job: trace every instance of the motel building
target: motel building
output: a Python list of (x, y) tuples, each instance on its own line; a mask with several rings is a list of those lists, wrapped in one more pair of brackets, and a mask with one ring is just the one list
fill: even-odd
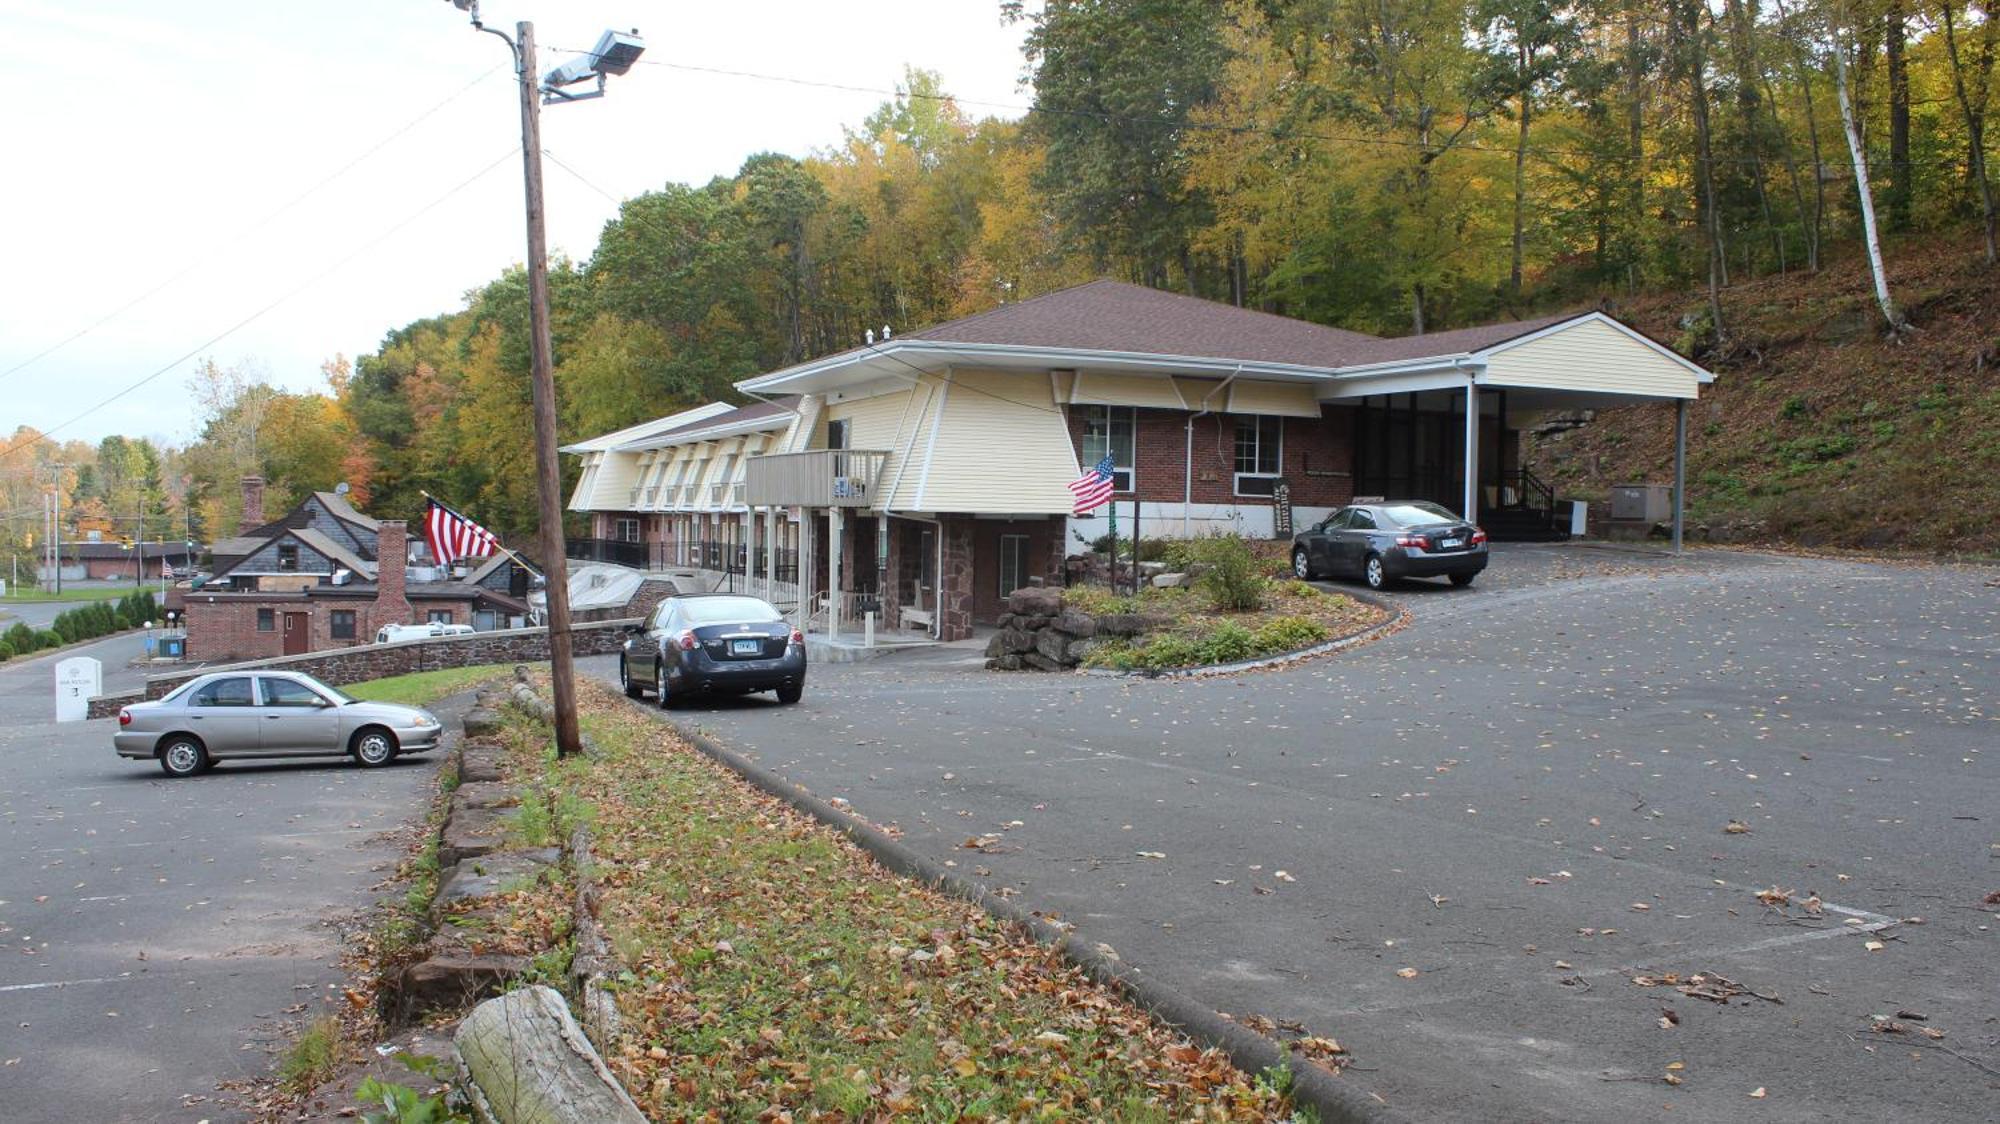
[(591, 514), (592, 537), (569, 543), (572, 557), (686, 574), (681, 587), (734, 589), (767, 597), (813, 631), (854, 635), (867, 613), (889, 633), (960, 640), (1001, 616), (1006, 595), (1022, 585), (1063, 583), (1065, 560), (1108, 532), (1106, 513), (1073, 517), (1069, 484), (1108, 453), (1113, 460), (1120, 536), (1130, 537), (1135, 506), (1142, 537), (1274, 536), (1288, 507), (1293, 528), (1308, 528), (1357, 496), (1431, 500), (1479, 518), (1497, 538), (1559, 535), (1557, 498), (1519, 458), (1519, 432), (1549, 413), (1667, 400), (1677, 403), (1676, 480), (1684, 473), (1686, 408), (1714, 375), (1610, 316), (1592, 310), (1390, 340), (1124, 283), (1098, 280), (737, 382), (750, 405), (710, 404), (564, 447), (583, 462), (570, 510)]

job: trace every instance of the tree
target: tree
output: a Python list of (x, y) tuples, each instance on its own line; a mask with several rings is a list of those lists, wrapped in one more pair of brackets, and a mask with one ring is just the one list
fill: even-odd
[(1837, 13), (1831, 28), (1837, 95), (1843, 127), (1852, 161), (1864, 238), (1877, 300), (1892, 337), (1903, 335), (1908, 326), (1894, 302), (1888, 287), (1876, 222), (1866, 154), (1849, 91), (1847, 49), (1840, 40), (1844, 13)]
[[(1967, 173), (1978, 194), (1986, 263), (1991, 265), (2000, 260), (2000, 249), (1996, 248), (1995, 204), (1986, 164), (1984, 141), (1984, 128), (1996, 51), (1996, 32), (2000, 32), (2000, 22), (1982, 7), (1977, 50), (1969, 65), (1962, 55), (1958, 40), (1958, 15), (1954, 9), (1955, 0), (1940, 0), (1940, 21), (1945, 36), (1946, 54), (1951, 73), (1953, 91), (1966, 131)], [(1968, 4), (1962, 11), (1969, 13), (1973, 8)]]
[(1516, 302), (1522, 298), (1526, 233), (1527, 193), (1526, 170), (1533, 113), (1547, 86), (1557, 80), (1575, 44), (1576, 30), (1569, 13), (1549, 0), (1480, 0), (1476, 11), (1489, 39), (1488, 50), (1498, 71), (1488, 80), (1514, 100), (1517, 126), (1513, 157), (1512, 251), (1508, 289)]

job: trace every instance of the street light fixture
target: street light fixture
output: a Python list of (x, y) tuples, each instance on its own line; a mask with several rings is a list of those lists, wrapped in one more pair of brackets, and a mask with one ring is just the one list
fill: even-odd
[[(557, 439), (539, 118), (540, 104), (602, 97), (607, 75), (624, 74), (645, 49), (637, 32), (606, 31), (592, 52), (568, 61), (538, 81), (533, 23), (517, 22), (515, 37), (483, 25), (477, 0), (448, 0), (458, 9), (468, 13), (472, 27), (503, 39), (513, 56), (520, 94), (527, 228), (527, 265), (530, 305), (531, 371), (541, 547), (546, 580), (546, 610), (558, 754), (566, 756), (582, 752), (577, 713)], [(565, 89), (594, 79), (597, 89), (574, 94)]]

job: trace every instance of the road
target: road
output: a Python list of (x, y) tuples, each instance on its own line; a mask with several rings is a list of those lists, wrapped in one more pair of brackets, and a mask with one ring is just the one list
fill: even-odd
[[(400, 830), (420, 814), (432, 789), (434, 762), (417, 758), (365, 773), (346, 763), (227, 764), (200, 778), (171, 782), (153, 765), (119, 759), (110, 750), (112, 721), (51, 724), (52, 659), (0, 664), (0, 851), (10, 859), (0, 873), (0, 1064), (0, 1115), (10, 1120), (183, 1121), (241, 1119), (217, 1094), (218, 1082), (266, 1074), (289, 1029), (340, 999), (339, 934), (332, 921), (367, 905), (402, 853)], [(127, 635), (81, 649), (106, 661), (108, 690), (139, 673), (111, 668), (136, 637)]]
[[(1577, 548), (1513, 548), (1472, 589), (1406, 588), (1413, 626), (1363, 649), (1289, 669), (1194, 682), (986, 673), (960, 652), (816, 667), (799, 708), (757, 699), (697, 706), (679, 715), (794, 779), (904, 833), (906, 843), (1070, 922), (1135, 966), (1227, 1012), (1300, 1022), (1353, 1051), (1352, 1081), (1417, 1120), (1976, 1118), (1992, 1113), (1996, 1079), (1942, 1047), (2000, 1069), (1994, 910), (1979, 904), (2000, 882), (2000, 784), (1995, 776), (2000, 601), (1992, 569), (1895, 567), (1702, 551), (1683, 559)], [(1714, 972), (1763, 995), (1720, 1004), (1632, 978)], [(1918, 1011), (1944, 1038), (1876, 1032), (1870, 1016)], [(1795, 896), (1782, 913), (1753, 896), (1775, 886)], [(1797, 905), (1815, 891), (1824, 902), (1818, 918)], [(962, 845), (982, 834), (1000, 839), (983, 852)]]

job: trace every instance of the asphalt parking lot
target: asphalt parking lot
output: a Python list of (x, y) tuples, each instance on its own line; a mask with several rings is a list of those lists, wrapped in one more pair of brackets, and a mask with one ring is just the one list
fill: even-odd
[[(111, 751), (112, 720), (57, 725), (51, 722), (52, 658), (0, 668), (0, 883), (0, 1118), (22, 1121), (220, 1121), (246, 1118), (216, 1087), (222, 1082), (266, 1075), (291, 1029), (341, 1001), (339, 920), (366, 906), (403, 852), (403, 830), (426, 806), (438, 755), (363, 772), (346, 762), (228, 763), (189, 781), (170, 781), (151, 764), (121, 760)], [(129, 635), (90, 646), (107, 664), (107, 689), (122, 686), (130, 674), (113, 665)]]
[[(1413, 626), (1363, 649), (1286, 669), (1208, 680), (1158, 681), (985, 672), (960, 649), (815, 668), (799, 708), (754, 699), (691, 707), (676, 715), (905, 837), (905, 842), (1113, 947), (1125, 961), (1230, 1013), (1304, 1025), (1352, 1051), (1351, 1082), (1414, 1119), (1510, 1120), (1899, 1118), (1953, 1121), (1991, 1116), (2000, 1066), (1995, 912), (1981, 897), (2000, 886), (2000, 789), (1992, 747), (2000, 727), (2000, 571), (1969, 567), (1900, 567), (1707, 551), (1684, 557), (1571, 547), (1503, 549), (1475, 588), (1407, 587)], [(1748, 989), (1724, 1003), (1633, 980), (1700, 971)], [(1871, 1016), (1901, 1013), (1905, 1031), (1881, 1033)], [(1794, 895), (1782, 909), (1754, 896), (1773, 887)]]

